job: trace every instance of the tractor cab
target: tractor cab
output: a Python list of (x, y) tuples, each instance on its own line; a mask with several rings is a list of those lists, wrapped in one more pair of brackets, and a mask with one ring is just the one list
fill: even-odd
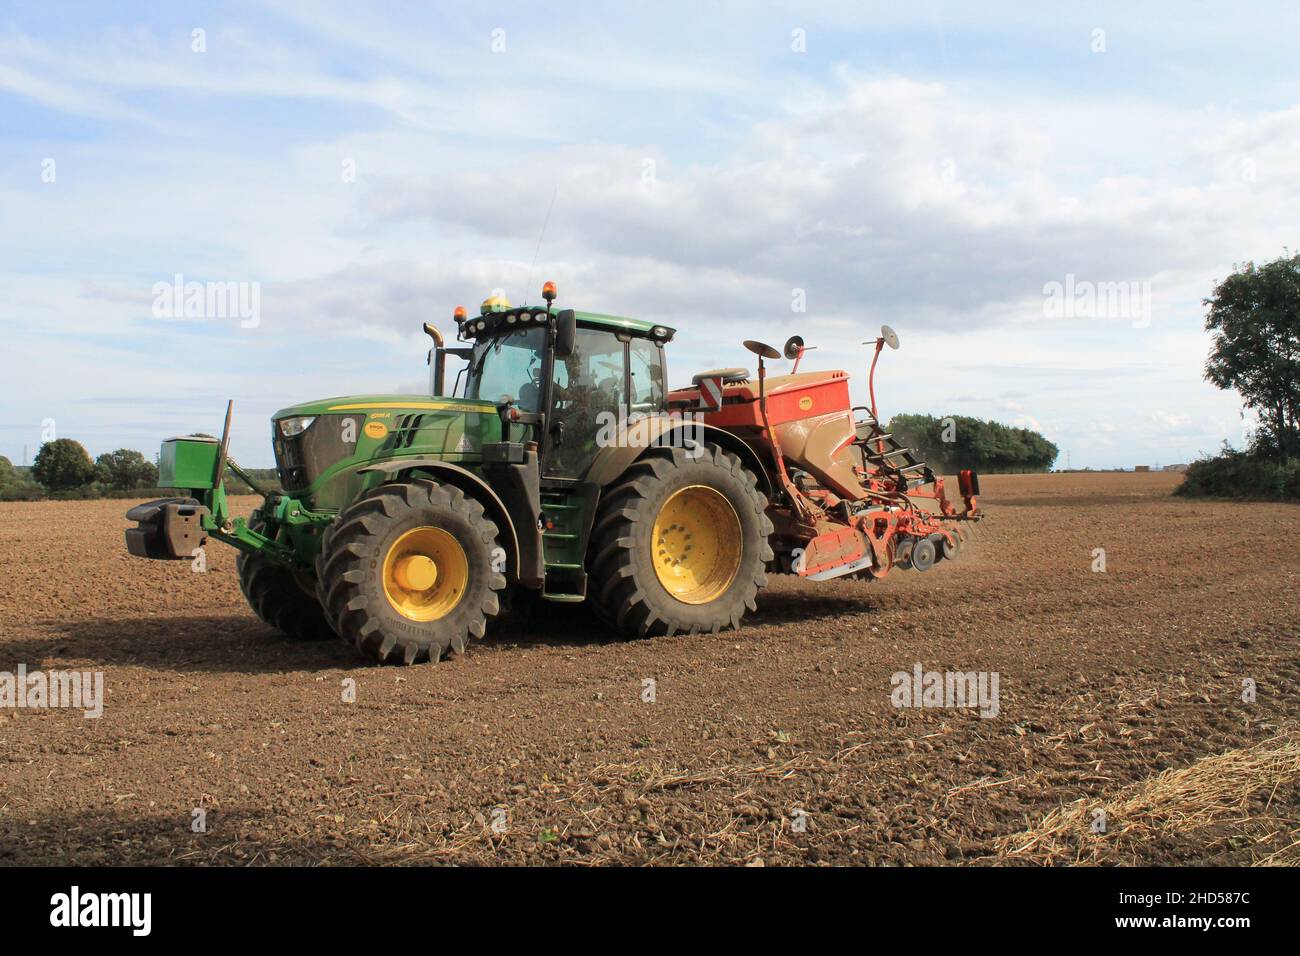
[[(555, 286), (548, 282), (543, 288), (544, 306), (514, 306), (498, 293), (483, 301), (478, 317), (468, 318), (462, 306), (455, 311), (459, 339), (470, 343), (470, 348), (444, 348), (437, 333), (431, 361), (435, 368), (434, 394), (490, 402), (502, 409), (504, 441), (537, 443), (544, 479), (579, 480), (595, 458), (602, 429), (617, 431), (631, 416), (664, 411), (666, 404), (664, 344), (672, 338), (673, 330), (653, 323), (615, 316), (554, 308)], [(442, 370), (447, 353), (467, 360), (448, 394), (444, 389)]]

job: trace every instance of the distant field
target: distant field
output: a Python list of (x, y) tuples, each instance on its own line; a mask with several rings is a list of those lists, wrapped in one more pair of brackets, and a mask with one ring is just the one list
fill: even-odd
[[(579, 609), (559, 608), (531, 621), (499, 620), (468, 654), (436, 665), (382, 669), (338, 642), (295, 644), (260, 625), (239, 596), (232, 549), (210, 544), (208, 574), (192, 574), (187, 564), (130, 559), (122, 543), (127, 501), (0, 503), (0, 669), (101, 669), (109, 696), (101, 720), (64, 710), (0, 710), (0, 863), (356, 863), (375, 862), (909, 864), (1090, 862), (1142, 864), (1292, 862), (1300, 857), (1300, 693), (1300, 507), (1191, 501), (1169, 497), (1180, 474), (993, 475), (983, 480), (988, 519), (957, 562), (868, 584), (774, 577), (740, 632), (626, 642), (609, 639)], [(890, 697), (892, 673), (924, 669), (998, 672), (999, 711), (895, 709)], [(190, 832), (192, 809), (207, 809), (207, 833)], [(1089, 832), (1095, 809), (1107, 811), (1107, 833)], [(343, 679), (356, 681), (356, 703), (340, 701)], [(641, 701), (644, 679), (655, 680), (655, 703)], [(1255, 681), (1257, 700), (1242, 702), (1244, 680)], [(1093, 572), (1097, 548), (1105, 549), (1106, 572)]]

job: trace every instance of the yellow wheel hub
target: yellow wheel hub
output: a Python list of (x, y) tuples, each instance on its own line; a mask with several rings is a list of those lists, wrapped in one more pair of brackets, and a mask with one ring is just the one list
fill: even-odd
[(706, 604), (716, 599), (727, 590), (739, 570), (742, 554), (742, 527), (733, 507), (724, 495), (713, 487), (693, 485), (681, 489), (671, 495), (660, 510), (653, 527), (651, 544), (655, 572), (660, 583), (671, 596), (686, 604)]
[(418, 527), (405, 532), (393, 544), (385, 557), (382, 572), (385, 595), (394, 609), (409, 619), (422, 622), (437, 620), (449, 614), (460, 602), (468, 585), (469, 567), (465, 552), (453, 535), (443, 529), (431, 527)]

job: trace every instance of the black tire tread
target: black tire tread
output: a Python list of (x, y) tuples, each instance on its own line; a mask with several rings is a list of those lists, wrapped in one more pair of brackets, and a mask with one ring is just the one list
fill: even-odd
[[(758, 489), (756, 477), (744, 467), (738, 456), (710, 444), (699, 458), (691, 459), (681, 448), (654, 448), (632, 465), (604, 495), (592, 529), (588, 563), (590, 604), (599, 621), (626, 636), (641, 637), (738, 628), (745, 613), (756, 609), (756, 592), (767, 584), (766, 565), (774, 558), (769, 539), (774, 529), (767, 512), (768, 500)], [(672, 607), (661, 603), (658, 612), (647, 600), (646, 589), (660, 587), (651, 570), (649, 580), (638, 580), (638, 564), (633, 558), (636, 523), (654, 520), (647, 503), (653, 487), (680, 470), (699, 467), (722, 468), (741, 480), (748, 506), (755, 515), (761, 541), (757, 553), (738, 574), (738, 582), (719, 600), (711, 626), (675, 618)]]
[(423, 639), (387, 634), (361, 587), (374, 541), (396, 519), (415, 510), (443, 508), (460, 514), (472, 527), (490, 553), (497, 543), (498, 528), (486, 515), (481, 504), (456, 487), (422, 479), (378, 485), (354, 501), (327, 527), (317, 563), (318, 596), (340, 637), (353, 644), (359, 652), (382, 663), (412, 664), (424, 660), (435, 663), (451, 652), (464, 653), (468, 637), (480, 639), (486, 635), (486, 622), (500, 612), (499, 592), (506, 586), (505, 576), (492, 570), (487, 573), (487, 590), (462, 632), (431, 625)]
[[(336, 636), (320, 601), (303, 590), (292, 572), (260, 556), (240, 551), (236, 559), (236, 566), (241, 592), (258, 618), (268, 625), (295, 639), (302, 640), (320, 640)], [(268, 524), (256, 513), (249, 522), (250, 529), (264, 534)]]

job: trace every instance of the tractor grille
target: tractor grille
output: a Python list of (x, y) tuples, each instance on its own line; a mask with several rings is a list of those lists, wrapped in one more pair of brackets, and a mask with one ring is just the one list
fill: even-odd
[[(364, 423), (364, 416), (319, 415), (305, 432), (291, 438), (280, 436), (278, 423), (273, 422), (273, 443), (281, 486), (285, 491), (294, 492), (304, 490), (329, 467), (354, 454), (356, 447), (356, 440)], [(352, 425), (345, 425), (350, 418)]]
[(399, 415), (394, 424), (388, 446), (395, 450), (409, 448), (413, 444), (426, 416), (422, 414)]

